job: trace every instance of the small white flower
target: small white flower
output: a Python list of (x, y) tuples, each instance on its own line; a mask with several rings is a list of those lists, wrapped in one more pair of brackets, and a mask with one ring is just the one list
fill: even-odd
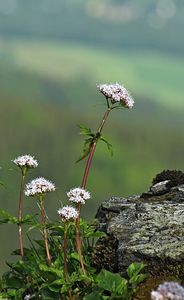
[(33, 180), (29, 183), (26, 186), (25, 191), (25, 195), (28, 196), (32, 196), (44, 194), (48, 192), (56, 191), (55, 190), (55, 185), (51, 182), (47, 180), (44, 178), (40, 177)]
[(14, 163), (21, 168), (25, 167), (30, 168), (36, 168), (38, 165), (37, 159), (36, 161), (33, 156), (29, 155), (22, 155), (24, 156), (20, 156), (13, 160)]
[(26, 295), (24, 298), (24, 300), (28, 300), (31, 299), (32, 296), (30, 295)]
[(130, 109), (132, 108), (134, 104), (134, 100), (126, 89), (121, 85), (117, 83), (113, 84), (101, 84), (97, 85), (97, 87), (102, 94), (107, 98), (111, 100), (112, 104), (119, 102), (121, 105), (125, 107)]
[(63, 206), (65, 207), (61, 208), (57, 211), (58, 215), (62, 218), (63, 221), (66, 221), (71, 219), (75, 220), (77, 219), (79, 215), (77, 211), (74, 207), (70, 206)]
[(156, 291), (152, 291), (151, 294), (151, 299), (154, 300), (164, 300), (163, 296), (158, 292)]
[(176, 282), (172, 282), (172, 281), (170, 282), (166, 282), (162, 284), (159, 285), (156, 291), (152, 291), (151, 294), (151, 299), (154, 300), (184, 300), (184, 288)]
[(85, 204), (85, 200), (90, 199), (91, 197), (89, 192), (82, 188), (78, 187), (78, 188), (71, 189), (67, 194), (68, 197), (70, 202)]

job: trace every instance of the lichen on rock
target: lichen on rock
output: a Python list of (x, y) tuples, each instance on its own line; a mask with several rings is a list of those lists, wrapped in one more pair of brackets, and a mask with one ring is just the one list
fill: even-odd
[[(100, 207), (97, 213), (97, 217), (99, 221), (99, 228), (118, 241), (117, 252), (114, 256), (114, 264), (117, 265), (118, 272), (124, 275), (128, 266), (133, 262), (144, 262), (147, 266), (147, 270), (152, 278), (156, 277), (165, 278), (172, 276), (172, 278), (180, 278), (184, 276), (184, 174), (180, 171), (171, 171), (167, 170), (157, 175), (153, 181), (153, 184), (148, 191), (139, 196), (133, 196), (125, 198), (119, 197), (113, 197), (103, 202)], [(154, 187), (159, 184), (159, 186)]]

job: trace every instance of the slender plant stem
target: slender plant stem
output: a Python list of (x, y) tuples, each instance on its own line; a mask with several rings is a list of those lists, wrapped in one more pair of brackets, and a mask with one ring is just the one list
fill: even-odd
[(20, 249), (21, 255), (23, 258), (24, 254), (24, 246), (22, 232), (22, 207), (23, 193), (24, 185), (25, 175), (22, 174), (21, 178), (20, 191), (19, 200), (19, 204), (18, 221), (18, 231), (19, 235)]
[[(99, 138), (101, 135), (102, 130), (104, 126), (109, 114), (112, 109), (109, 104), (108, 99), (107, 102), (107, 107), (108, 107), (102, 119), (97, 132), (96, 135), (97, 138), (95, 140), (92, 144), (91, 147), (88, 157), (82, 181), (81, 187), (85, 189), (86, 187), (88, 177), (92, 161), (98, 140), (98, 136)], [(79, 215), (76, 221), (76, 245), (79, 256), (81, 267), (84, 275), (86, 275), (86, 271), (84, 265), (82, 253), (82, 248), (80, 234), (80, 220), (81, 204), (79, 203), (77, 207)]]
[(64, 242), (63, 246), (64, 260), (64, 275), (66, 281), (68, 276), (67, 260), (67, 242), (66, 227), (66, 220), (64, 223)]
[[(90, 153), (89, 153), (83, 177), (81, 187), (85, 189), (86, 187), (88, 177), (90, 168), (91, 167), (92, 159), (93, 158), (96, 147), (98, 140), (95, 140), (93, 144), (91, 146)], [(99, 127), (96, 135), (101, 135), (101, 133), (106, 121), (109, 114), (112, 109), (112, 108), (108, 106), (108, 108), (105, 113), (103, 117)]]
[(43, 195), (40, 195), (40, 199), (41, 213), (42, 218), (43, 232), (44, 239), (46, 252), (47, 256), (48, 263), (51, 264), (51, 257), (49, 249), (48, 240), (48, 234), (47, 230), (45, 226), (45, 211), (43, 203)]
[[(66, 283), (68, 279), (68, 274), (67, 259), (67, 233), (66, 220), (64, 223), (64, 242), (63, 246), (64, 260), (64, 276)], [(73, 296), (72, 296), (70, 288), (68, 288), (67, 292), (70, 300), (73, 300)]]
[(76, 244), (77, 250), (79, 257), (80, 262), (82, 270), (84, 275), (86, 275), (86, 271), (84, 265), (82, 253), (81, 239), (80, 236), (80, 219), (79, 217), (76, 221)]

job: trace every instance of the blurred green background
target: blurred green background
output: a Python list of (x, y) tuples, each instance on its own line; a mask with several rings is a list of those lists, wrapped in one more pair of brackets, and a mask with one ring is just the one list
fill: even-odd
[[(183, 36), (184, 16), (184, 2), (179, 0), (26, 0), (0, 0), (0, 120), (1, 124), (0, 129), (1, 144), (0, 151), (0, 180), (3, 184), (0, 189), (0, 207), (16, 215), (18, 210), (18, 199), (20, 180), (20, 171), (10, 161), (19, 155), (28, 154), (34, 155), (39, 162), (39, 167), (29, 173), (27, 181), (37, 176), (43, 176), (53, 181), (57, 187), (57, 192), (47, 196), (46, 203), (47, 214), (53, 219), (57, 219), (56, 211), (66, 200), (66, 191), (81, 184), (85, 161), (75, 164), (82, 150), (82, 140), (77, 124), (84, 124), (95, 130), (105, 110), (105, 100), (96, 88), (96, 84), (118, 82), (124, 84), (128, 88), (135, 100), (135, 106), (131, 111), (126, 109), (113, 111), (104, 130), (104, 135), (113, 145), (115, 155), (111, 158), (104, 144), (99, 144), (96, 151), (87, 187), (92, 194), (92, 198), (84, 208), (83, 215), (93, 219), (100, 202), (114, 195), (123, 196), (142, 192), (148, 189), (155, 174), (164, 169), (183, 169), (184, 161), (184, 123), (183, 119), (184, 107), (183, 97), (184, 89), (184, 41)], [(0, 227), (1, 254), (0, 265), (0, 273), (6, 269), (4, 261), (10, 258), (11, 251), (18, 247), (17, 228), (8, 225)], [(34, 199), (24, 198), (24, 213), (31, 213), (39, 210)]]

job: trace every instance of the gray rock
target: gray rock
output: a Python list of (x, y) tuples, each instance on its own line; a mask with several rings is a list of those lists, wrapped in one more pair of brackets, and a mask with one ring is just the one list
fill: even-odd
[(152, 186), (151, 186), (150, 190), (154, 195), (158, 195), (166, 192), (167, 190), (168, 192), (169, 187), (168, 189), (167, 185), (169, 181), (170, 180), (164, 180), (166, 181), (162, 181)]
[[(132, 196), (127, 198), (113, 197), (102, 203), (97, 213), (97, 218), (99, 221), (99, 227), (109, 235), (114, 237), (118, 242), (116, 260), (114, 264), (118, 265), (118, 271), (123, 274), (128, 266), (133, 262), (145, 262), (147, 265), (147, 270), (152, 274), (161, 274), (165, 272), (170, 272), (184, 274), (184, 269), (183, 265), (184, 261), (184, 185), (163, 189), (166, 184), (166, 182), (156, 186), (152, 187), (149, 192), (142, 196)], [(156, 189), (162, 187), (161, 193)]]

